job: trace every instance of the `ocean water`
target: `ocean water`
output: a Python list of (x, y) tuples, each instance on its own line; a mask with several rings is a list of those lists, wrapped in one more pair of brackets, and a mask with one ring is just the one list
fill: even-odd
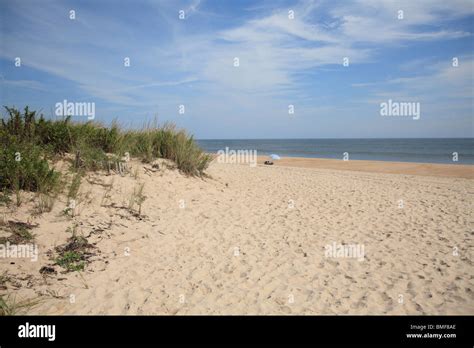
[[(227, 147), (231, 150), (257, 150), (258, 155), (278, 154), (283, 157), (327, 158), (342, 159), (344, 153), (348, 151), (350, 160), (370, 160), (389, 161), (456, 164), (474, 164), (474, 138), (433, 139), (425, 138), (421, 139), (271, 139), (201, 140), (197, 140), (198, 144), (207, 152), (216, 152)], [(453, 161), (453, 152), (458, 153), (458, 162)]]

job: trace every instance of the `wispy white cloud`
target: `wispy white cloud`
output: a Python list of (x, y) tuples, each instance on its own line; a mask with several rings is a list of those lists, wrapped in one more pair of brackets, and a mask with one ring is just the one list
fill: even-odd
[(41, 91), (48, 91), (48, 87), (42, 83), (38, 81), (34, 80), (7, 80), (2, 77), (4, 76), (1, 76), (0, 80), (0, 84), (2, 84), (3, 88), (14, 87), (31, 89)]
[[(448, 2), (441, 0), (422, 0), (416, 1), (404, 0), (400, 1), (382, 0), (357, 0), (353, 2), (346, 2), (330, 11), (332, 15), (341, 22), (339, 29), (342, 36), (353, 42), (368, 42), (389, 45), (399, 42), (408, 41), (414, 41), (452, 39), (471, 35), (471, 33), (458, 30), (447, 29), (429, 30), (426, 26), (442, 23), (474, 14), (474, 7), (470, 0), (457, 0)], [(402, 19), (398, 18), (401, 13)]]
[[(474, 92), (474, 56), (460, 56), (458, 58), (459, 66), (453, 66), (452, 61), (437, 62), (425, 68), (427, 73), (411, 76), (403, 76), (373, 83), (367, 83), (353, 84), (354, 87), (377, 87), (375, 95), (384, 97), (403, 96), (407, 98), (422, 100), (428, 102), (432, 105), (438, 105), (444, 102), (449, 98), (473, 100)], [(415, 61), (414, 70), (417, 70), (419, 61)]]

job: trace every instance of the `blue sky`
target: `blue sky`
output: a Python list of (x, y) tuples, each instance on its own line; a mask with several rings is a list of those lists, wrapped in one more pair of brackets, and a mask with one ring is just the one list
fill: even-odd
[[(474, 133), (473, 118), (474, 73), (473, 38), (474, 0), (384, 1), (379, 0), (265, 1), (224, 0), (154, 1), (137, 0), (133, 1), (48, 1), (1, 0), (0, 5), (0, 75), (1, 104), (20, 107), (27, 105), (53, 118), (55, 104), (64, 100), (75, 102), (95, 102), (96, 120), (107, 123), (116, 118), (124, 126), (139, 127), (150, 120), (169, 121), (187, 129), (198, 138), (335, 138), (396, 137), (472, 137)], [(381, 117), (379, 104), (388, 100), (420, 103), (421, 115), (420, 120), (404, 117)], [(453, 68), (452, 57), (458, 57), (459, 66)], [(15, 57), (21, 57), (21, 67), (15, 67)], [(124, 57), (130, 57), (130, 67), (124, 67)], [(294, 105), (295, 114), (288, 114), (288, 105)], [(185, 105), (185, 114), (179, 114), (179, 105)], [(76, 19), (70, 20), (70, 10), (75, 10)], [(234, 57), (239, 57), (239, 67), (234, 66)], [(349, 58), (349, 66), (343, 66), (344, 57)], [(181, 10), (185, 13), (185, 20), (178, 18)], [(398, 18), (402, 9), (403, 19)]]

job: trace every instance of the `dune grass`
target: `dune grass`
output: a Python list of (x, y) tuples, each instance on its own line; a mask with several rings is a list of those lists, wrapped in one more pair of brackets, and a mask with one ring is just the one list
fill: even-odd
[(40, 303), (38, 298), (19, 300), (13, 295), (9, 294), (10, 295), (0, 295), (0, 316), (24, 315), (33, 307)]
[(86, 171), (109, 170), (116, 167), (128, 155), (148, 163), (158, 158), (170, 159), (175, 162), (178, 169), (187, 175), (202, 176), (212, 158), (201, 150), (194, 141), (192, 136), (170, 124), (162, 126), (149, 125), (140, 130), (122, 130), (116, 122), (107, 127), (95, 122), (72, 122), (70, 117), (54, 119), (47, 119), (26, 107), (21, 111), (14, 108), (5, 107), (6, 115), (1, 115), (0, 130), (0, 192), (17, 192), (17, 205), (21, 204), (20, 190), (32, 191), (46, 194), (61, 185), (60, 174), (50, 165), (53, 161), (63, 158), (69, 158), (72, 170), (79, 174)]

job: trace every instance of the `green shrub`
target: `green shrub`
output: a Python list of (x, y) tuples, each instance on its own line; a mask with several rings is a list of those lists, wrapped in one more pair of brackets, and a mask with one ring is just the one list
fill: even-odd
[(13, 142), (7, 145), (3, 145), (0, 149), (0, 190), (19, 190), (47, 192), (51, 190), (57, 185), (60, 174), (50, 167), (40, 146), (24, 143), (17, 143)]
[(56, 264), (64, 268), (68, 271), (80, 271), (84, 270), (85, 264), (84, 258), (82, 254), (78, 252), (74, 251), (67, 251), (63, 253), (63, 254), (56, 258)]
[(37, 124), (36, 129), (35, 138), (38, 143), (44, 146), (45, 149), (51, 153), (60, 155), (70, 151), (73, 143), (71, 132), (70, 117), (63, 119), (59, 119), (54, 121), (50, 120), (46, 120), (41, 116)]
[(9, 116), (9, 117), (5, 119), (2, 116), (0, 128), (8, 134), (14, 137), (19, 139), (30, 140), (34, 137), (35, 133), (35, 124), (36, 126), (35, 118), (36, 112), (30, 112), (26, 106), (23, 114), (18, 110), (14, 108), (10, 108), (5, 106), (5, 108)]

